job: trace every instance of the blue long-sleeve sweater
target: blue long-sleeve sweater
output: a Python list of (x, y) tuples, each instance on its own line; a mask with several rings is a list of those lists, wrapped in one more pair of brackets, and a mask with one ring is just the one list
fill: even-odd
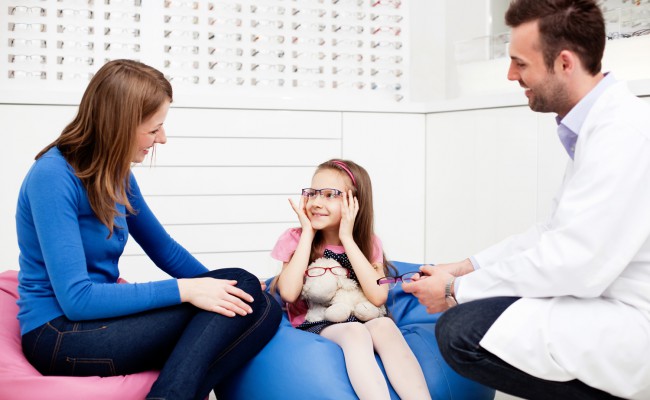
[[(207, 271), (203, 265), (171, 238), (148, 207), (132, 174), (130, 178), (130, 191), (129, 200), (137, 214), (116, 217), (113, 235), (108, 239), (109, 230), (95, 216), (90, 206), (86, 190), (58, 149), (54, 147), (35, 162), (25, 178), (19, 193), (16, 217), (16, 223), (20, 257), (18, 315), (22, 335), (63, 314), (71, 320), (86, 320), (121, 316), (181, 303), (176, 279), (145, 283), (115, 284), (119, 276), (118, 262), (130, 234), (159, 268), (176, 278), (191, 277)], [(118, 204), (118, 210), (126, 215), (125, 207)]]

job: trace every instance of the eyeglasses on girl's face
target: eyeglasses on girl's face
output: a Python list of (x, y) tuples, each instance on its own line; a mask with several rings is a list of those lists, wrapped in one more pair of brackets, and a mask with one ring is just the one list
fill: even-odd
[(328, 271), (337, 276), (344, 276), (349, 277), (350, 271), (346, 268), (339, 266), (334, 267), (311, 267), (305, 271), (305, 275), (309, 277), (316, 277), (324, 275)]
[(329, 188), (318, 189), (308, 188), (304, 188), (302, 191), (302, 196), (306, 197), (310, 199), (313, 199), (319, 196), (328, 200), (335, 199), (341, 197), (343, 192), (337, 189)]
[(399, 276), (394, 277), (386, 276), (388, 277), (383, 277), (377, 280), (377, 285), (388, 285), (389, 289), (393, 289), (397, 284), (398, 282), (402, 282), (409, 283), (413, 281), (415, 276), (419, 276), (420, 273), (417, 271), (412, 271), (403, 274)]

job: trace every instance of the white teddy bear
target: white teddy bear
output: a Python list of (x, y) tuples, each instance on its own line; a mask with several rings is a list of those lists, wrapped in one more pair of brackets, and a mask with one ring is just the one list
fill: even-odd
[(326, 258), (319, 258), (309, 265), (308, 270), (315, 267), (328, 268), (322, 275), (316, 276), (306, 275), (302, 291), (302, 296), (308, 305), (308, 311), (305, 318), (306, 322), (313, 322), (326, 320), (333, 322), (344, 322), (352, 315), (361, 321), (366, 321), (386, 315), (386, 310), (384, 306), (378, 307), (372, 304), (366, 297), (356, 281), (344, 275), (335, 275), (329, 268), (338, 267), (343, 268), (337, 260)]

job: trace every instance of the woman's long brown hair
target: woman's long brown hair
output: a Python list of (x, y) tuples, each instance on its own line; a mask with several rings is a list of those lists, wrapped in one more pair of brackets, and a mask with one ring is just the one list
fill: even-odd
[(72, 122), (68, 124), (57, 139), (37, 154), (36, 160), (54, 146), (58, 148), (86, 189), (91, 207), (97, 217), (109, 230), (108, 238), (112, 235), (114, 227), (114, 218), (119, 215), (116, 204), (124, 205), (128, 213), (135, 213), (128, 199), (130, 166), (136, 151), (136, 128), (155, 113), (167, 101), (171, 102), (173, 97), (172, 88), (170, 84), (161, 72), (142, 63), (130, 60), (115, 60), (107, 63), (93, 76), (83, 96), (76, 116)]

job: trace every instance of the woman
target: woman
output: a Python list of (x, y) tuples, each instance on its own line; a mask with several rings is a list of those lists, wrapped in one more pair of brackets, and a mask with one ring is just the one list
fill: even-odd
[[(104, 65), (91, 80), (81, 101), (77, 115), (57, 139), (38, 154), (21, 187), (16, 214), (17, 231), (20, 250), (19, 301), (23, 351), (30, 362), (44, 375), (99, 376), (123, 375), (158, 368), (161, 372), (147, 399), (203, 399), (227, 375), (248, 361), (271, 339), (279, 324), (281, 312), (277, 303), (261, 291), (259, 280), (253, 275), (241, 269), (209, 270), (169, 236), (148, 207), (130, 170), (131, 164), (142, 162), (155, 145), (167, 142), (163, 126), (172, 98), (172, 87), (159, 71), (141, 63), (128, 60), (115, 60)], [(118, 284), (118, 261), (130, 234), (157, 266), (175, 278), (156, 282)]]

